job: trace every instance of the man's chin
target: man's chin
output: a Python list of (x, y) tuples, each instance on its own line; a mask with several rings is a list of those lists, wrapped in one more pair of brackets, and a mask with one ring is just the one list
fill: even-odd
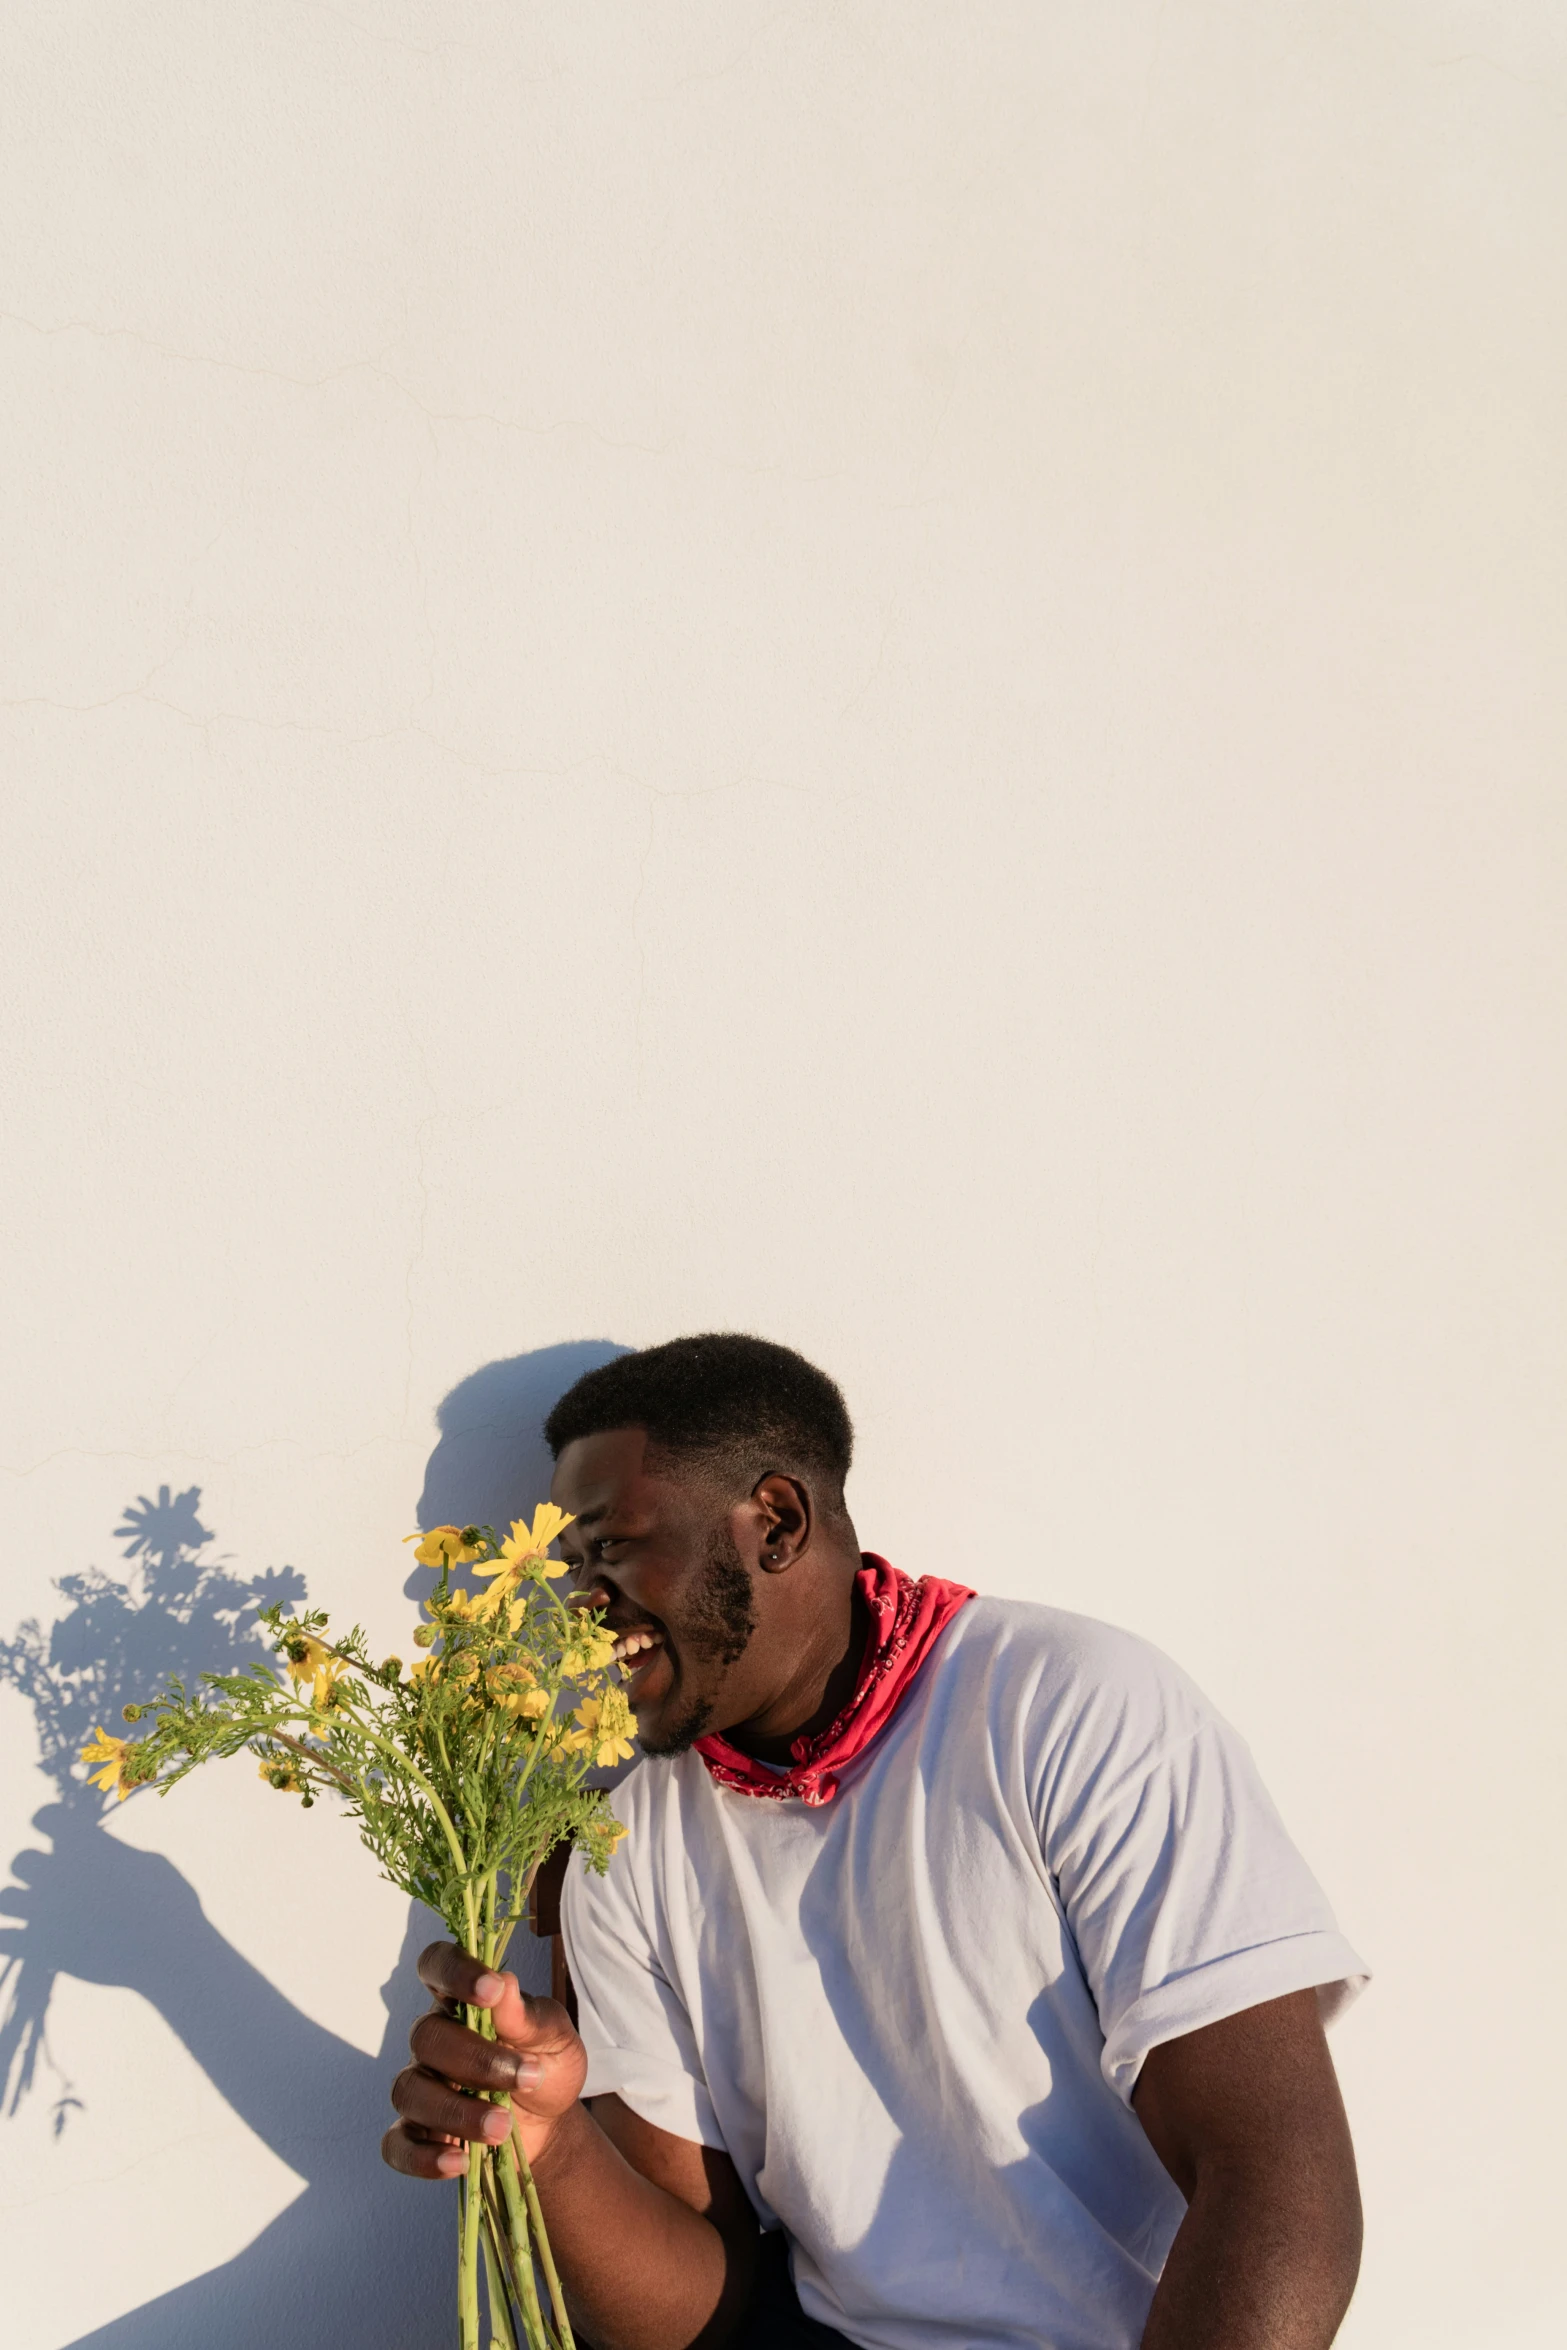
[(649, 1708), (637, 1715), (638, 1740), (643, 1754), (657, 1758), (670, 1758), (686, 1752), (710, 1726), (714, 1708), (711, 1700), (695, 1700), (683, 1706)]

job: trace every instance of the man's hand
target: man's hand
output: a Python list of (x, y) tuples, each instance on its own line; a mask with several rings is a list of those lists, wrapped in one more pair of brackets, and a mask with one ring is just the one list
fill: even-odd
[(1362, 2221), (1353, 2151), (1314, 1993), (1305, 1990), (1252, 2008), (1150, 2050), (1133, 2095), (1133, 2108), (1157, 2154), (1189, 2204), (1148, 2315), (1142, 2350), (1325, 2350), (1336, 2335), (1356, 2281)]
[[(563, 2117), (575, 2111), (586, 2073), (586, 2051), (562, 2006), (522, 1993), (513, 1974), (491, 1971), (450, 1943), (436, 1943), (425, 1950), (418, 1963), (420, 1978), (435, 1996), (435, 2007), (417, 2022), (409, 2040), (415, 2063), (397, 2076), (390, 2096), (400, 2119), (382, 2141), (383, 2158), (395, 2170), (420, 2178), (450, 2178), (466, 2170), (469, 2142), (502, 2143), (514, 2128), (531, 2165), (539, 2161)], [(492, 2041), (459, 2020), (453, 2010), (464, 2005), (491, 2012), (497, 2037)], [(509, 2106), (463, 2093), (476, 2090), (508, 2092)]]
[[(586, 2052), (561, 2005), (522, 1994), (512, 1975), (491, 1972), (449, 1943), (425, 1950), (418, 1971), (437, 2001), (410, 2035), (415, 2064), (397, 2076), (391, 2095), (400, 2120), (382, 2141), (383, 2159), (406, 2176), (447, 2179), (465, 2171), (471, 2142), (501, 2143), (514, 2127), (534, 2169), (557, 2265), (575, 2318), (599, 2350), (723, 2350), (749, 2299), (759, 2239), (756, 2217), (727, 2153), (677, 2137), (647, 2122), (611, 2095), (596, 2098), (592, 2115), (579, 2099), (586, 2072)], [(489, 2010), (498, 2036), (492, 2043), (451, 2012), (462, 2004)], [(464, 2090), (506, 2091), (509, 2105), (466, 2094)]]

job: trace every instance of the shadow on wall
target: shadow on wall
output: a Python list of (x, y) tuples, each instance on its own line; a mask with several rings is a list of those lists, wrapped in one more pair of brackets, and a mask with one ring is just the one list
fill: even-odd
[[(137, 1990), (154, 2005), (237, 2114), (306, 2184), (286, 2209), (237, 2257), (78, 2339), (72, 2350), (234, 2350), (331, 2350), (366, 2341), (388, 2350), (426, 2350), (450, 2331), (454, 2201), (447, 2192), (393, 2179), (378, 2160), (391, 2078), (406, 2056), (407, 2031), (426, 2001), (413, 1971), (418, 1951), (444, 1929), (413, 1903), (397, 1965), (383, 1988), (388, 2023), (374, 2058), (306, 2017), (216, 1931), (179, 1870), (104, 1833), (104, 1799), (80, 1781), (76, 1752), (99, 1723), (117, 1734), (121, 1705), (173, 1673), (234, 1671), (266, 1655), (253, 1619), (256, 1604), (304, 1602), (305, 1580), (292, 1570), (246, 1579), (212, 1558), (197, 1488), (175, 1496), (167, 1487), (130, 1505), (117, 1532), (128, 1565), (120, 1578), (94, 1570), (60, 1579), (68, 1610), (50, 1629), (29, 1622), (0, 1647), (0, 1678), (33, 1704), (43, 1765), (59, 1793), (34, 1819), (53, 1849), (20, 1852), (0, 1898), (0, 2086), (8, 2116), (53, 2073), (56, 2136), (91, 2094), (60, 2071), (46, 2037), (50, 1995), (58, 1974)], [(501, 1525), (547, 1492), (550, 1465), (541, 1420), (580, 1373), (624, 1350), (604, 1342), (578, 1342), (488, 1365), (464, 1380), (443, 1402), (418, 1514), (420, 1526), (477, 1518)], [(525, 1940), (515, 1954), (535, 1990), (548, 1988), (546, 1947)], [(422, 1597), (429, 1577), (418, 1575), (409, 1596)]]
[[(629, 1350), (611, 1341), (574, 1341), (481, 1366), (451, 1390), (437, 1411), (438, 1442), (428, 1461), (416, 1519), (421, 1528), (444, 1524), (488, 1524), (504, 1532), (511, 1522), (548, 1496), (554, 1465), (543, 1435), (543, 1424), (555, 1402), (580, 1376)], [(428, 1587), (428, 1575), (416, 1569), (405, 1587), (405, 1596), (420, 1600)]]

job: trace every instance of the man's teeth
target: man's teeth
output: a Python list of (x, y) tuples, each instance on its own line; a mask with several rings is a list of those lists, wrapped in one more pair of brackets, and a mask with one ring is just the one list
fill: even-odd
[(616, 1641), (613, 1653), (614, 1661), (625, 1662), (642, 1651), (659, 1644), (662, 1636), (651, 1631), (636, 1631), (621, 1635)]

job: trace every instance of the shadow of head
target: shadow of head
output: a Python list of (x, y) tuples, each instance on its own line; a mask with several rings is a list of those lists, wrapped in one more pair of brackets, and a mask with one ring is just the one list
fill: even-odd
[[(578, 1340), (481, 1365), (448, 1393), (437, 1411), (438, 1441), (428, 1461), (416, 1519), (421, 1530), (444, 1524), (488, 1524), (502, 1530), (547, 1496), (554, 1466), (542, 1429), (553, 1404), (584, 1374), (630, 1350), (609, 1340)], [(429, 1571), (417, 1568), (410, 1576), (404, 1595), (422, 1599), (429, 1585)]]

